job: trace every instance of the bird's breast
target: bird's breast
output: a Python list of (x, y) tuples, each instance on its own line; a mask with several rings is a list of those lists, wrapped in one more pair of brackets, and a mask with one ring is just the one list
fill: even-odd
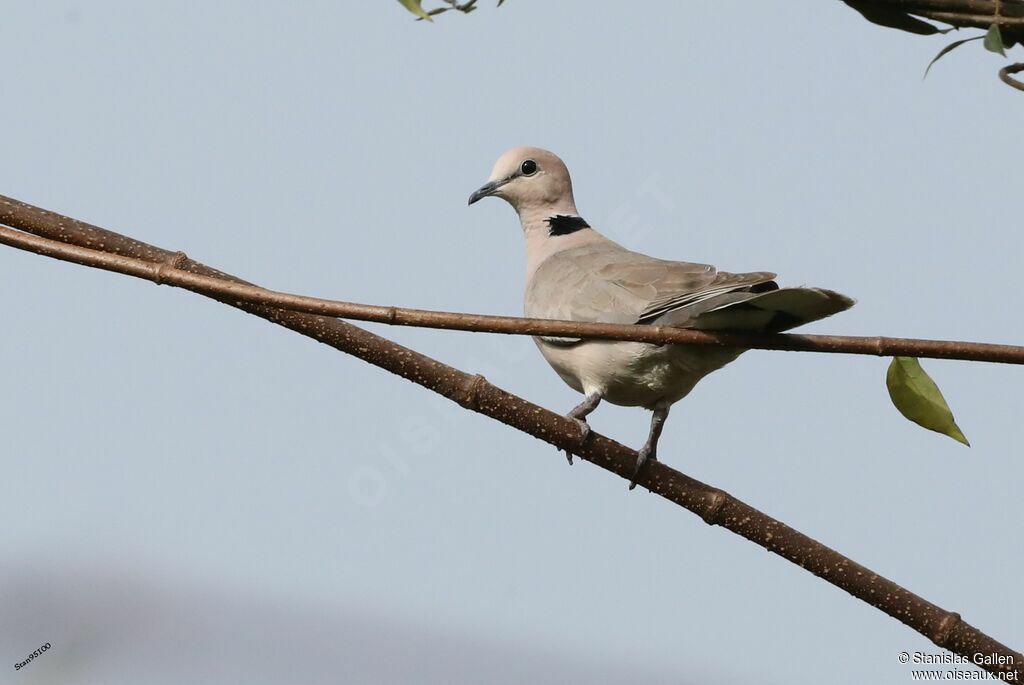
[(738, 351), (677, 345), (658, 346), (645, 343), (591, 340), (569, 345), (554, 344), (535, 337), (539, 350), (551, 366), (569, 386), (584, 394), (600, 393), (606, 401), (623, 406), (640, 406), (652, 409), (670, 405), (688, 394), (700, 379), (736, 358)]

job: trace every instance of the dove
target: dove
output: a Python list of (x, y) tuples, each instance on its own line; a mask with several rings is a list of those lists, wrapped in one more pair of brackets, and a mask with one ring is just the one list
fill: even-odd
[[(659, 259), (631, 251), (601, 234), (580, 215), (576, 208), (569, 171), (561, 159), (548, 150), (519, 146), (500, 155), (487, 182), (469, 197), (470, 206), (485, 197), (498, 197), (509, 203), (518, 213), (526, 244), (525, 317), (603, 323), (669, 326), (690, 329), (735, 332), (781, 332), (840, 312), (854, 305), (852, 298), (824, 288), (780, 287), (771, 272), (729, 273), (704, 264)], [(638, 454), (630, 490), (647, 461), (657, 459), (658, 443), (671, 406), (690, 393), (703, 377), (733, 361), (745, 350), (707, 346), (543, 337), (533, 338), (544, 358), (564, 382), (585, 397), (567, 416), (579, 424), (583, 441), (591, 432), (586, 418), (604, 401), (621, 406), (646, 408), (652, 412), (649, 434)], [(570, 465), (573, 453), (566, 451)]]

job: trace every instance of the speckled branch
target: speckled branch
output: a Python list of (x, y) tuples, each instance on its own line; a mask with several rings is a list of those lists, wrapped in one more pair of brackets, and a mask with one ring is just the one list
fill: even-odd
[[(1000, 655), (1004, 664), (983, 666), (993, 672), (1007, 673), (1006, 682), (1023, 682), (1024, 656), (968, 624), (958, 614), (943, 609), (715, 487), (697, 481), (660, 462), (649, 462), (636, 479), (639, 485), (697, 514), (708, 524), (719, 525), (792, 562), (913, 628), (937, 645), (969, 658), (976, 653)], [(338, 319), (255, 304), (223, 294), (209, 296), (300, 333), (412, 381), (474, 411), (490, 417), (580, 457), (627, 480), (632, 478), (637, 452), (593, 431), (583, 440), (575, 422), (492, 385), (481, 376), (468, 374)], [(133, 268), (151, 273), (159, 284), (179, 272), (222, 279), (241, 285), (246, 282), (185, 257), (184, 253), (167, 251), (85, 223), (0, 196), (0, 222), (30, 234), (78, 248), (71, 262), (88, 263), (89, 251), (118, 256)]]

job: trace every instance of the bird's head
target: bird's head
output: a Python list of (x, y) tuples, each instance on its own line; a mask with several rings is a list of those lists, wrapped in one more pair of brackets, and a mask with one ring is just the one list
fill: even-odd
[(575, 213), (570, 175), (563, 161), (549, 151), (531, 147), (517, 147), (506, 152), (497, 160), (487, 183), (474, 192), (469, 198), (470, 205), (485, 197), (494, 196), (504, 199), (522, 214), (522, 209), (548, 209), (565, 212), (572, 208), (571, 213)]

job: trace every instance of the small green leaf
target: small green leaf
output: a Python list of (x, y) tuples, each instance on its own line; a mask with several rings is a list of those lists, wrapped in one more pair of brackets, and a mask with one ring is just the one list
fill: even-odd
[(940, 59), (951, 51), (968, 42), (984, 38), (984, 36), (977, 36), (970, 38), (956, 41), (944, 47), (929, 63), (924, 74), (923, 78), (926, 78), (932, 66)]
[(420, 18), (428, 21), (432, 21), (431, 17), (422, 7), (422, 0), (399, 0), (400, 3), (409, 11)]
[(1006, 57), (1005, 47), (998, 24), (993, 23), (990, 27), (984, 38), (984, 47), (990, 51)]
[(886, 383), (892, 402), (904, 417), (924, 428), (944, 434), (970, 447), (969, 442), (955, 422), (951, 411), (938, 387), (923, 369), (916, 358), (906, 357), (894, 357), (888, 369)]

